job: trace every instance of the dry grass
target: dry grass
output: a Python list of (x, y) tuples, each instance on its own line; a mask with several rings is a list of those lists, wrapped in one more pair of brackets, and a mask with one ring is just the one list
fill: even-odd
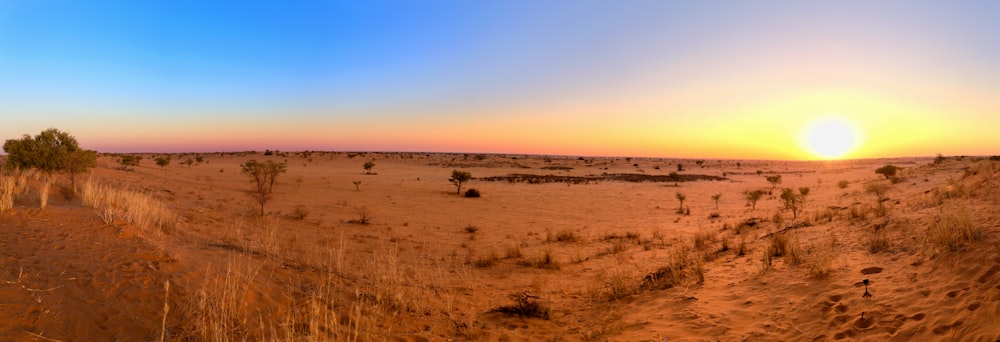
[(571, 229), (565, 229), (560, 231), (553, 235), (551, 231), (546, 231), (546, 242), (573, 242), (580, 241), (580, 237)]
[(803, 261), (803, 257), (800, 244), (797, 238), (786, 233), (773, 234), (765, 251), (765, 261), (769, 266), (773, 257), (784, 257), (785, 262), (786, 264), (795, 265), (799, 264)]
[(836, 242), (832, 237), (826, 241), (815, 244), (811, 244), (805, 248), (805, 253), (802, 258), (801, 262), (806, 268), (811, 277), (817, 279), (827, 279), (833, 271), (834, 249)]
[(206, 281), (193, 297), (193, 302), (184, 307), (189, 326), (185, 327), (186, 334), (208, 341), (227, 341), (244, 340), (251, 335), (251, 330), (256, 320), (250, 315), (248, 296), (260, 269), (260, 264), (254, 263), (248, 259), (231, 258), (224, 270), (209, 272)]
[(927, 234), (927, 239), (933, 246), (942, 250), (952, 252), (961, 250), (968, 244), (982, 239), (983, 235), (983, 231), (975, 222), (973, 213), (968, 206), (957, 204), (947, 204), (941, 208), (941, 212), (936, 222), (932, 223)]
[(706, 230), (701, 230), (694, 235), (692, 239), (694, 248), (698, 251), (702, 251), (710, 249), (714, 244), (717, 240), (717, 234)]
[(45, 209), (48, 204), (49, 194), (53, 181), (52, 177), (45, 177), (42, 181), (41, 185), (40, 185), (38, 190), (39, 194), (39, 201), (41, 209)]
[(96, 209), (100, 217), (108, 224), (115, 224), (122, 222), (130, 224), (148, 233), (159, 234), (173, 228), (176, 222), (176, 216), (158, 200), (148, 193), (129, 190), (96, 183), (92, 180), (89, 180), (82, 185), (81, 198), (83, 204)]
[(688, 247), (684, 246), (680, 246), (671, 249), (668, 255), (667, 264), (661, 267), (655, 271), (645, 276), (640, 286), (643, 289), (667, 289), (682, 285), (693, 280), (698, 283), (704, 282), (704, 269), (701, 256), (698, 255)]
[(17, 178), (13, 175), (8, 174), (4, 171), (0, 171), (0, 214), (4, 211), (9, 210), (13, 207), (15, 190), (17, 190)]
[(869, 230), (867, 235), (866, 244), (870, 253), (877, 253), (880, 251), (888, 251), (891, 246), (891, 243), (887, 235), (886, 227), (881, 226), (876, 226)]
[(477, 267), (484, 268), (492, 266), (496, 261), (500, 259), (499, 255), (495, 251), (491, 249), (489, 252), (483, 255), (479, 255), (473, 264)]

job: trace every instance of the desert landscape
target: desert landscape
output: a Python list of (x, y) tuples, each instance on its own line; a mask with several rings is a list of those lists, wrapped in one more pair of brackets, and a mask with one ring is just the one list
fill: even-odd
[[(170, 154), (171, 163), (160, 167), (151, 161), (168, 155), (143, 155), (140, 163), (124, 171), (120, 155), (101, 154), (89, 174), (77, 175), (76, 196), (66, 176), (45, 187), (40, 171), (4, 171), (0, 184), (14, 203), (0, 214), (0, 294), (0, 335), (6, 340), (190, 340), (194, 341), (273, 340), (505, 341), (522, 340), (612, 341), (753, 340), (941, 340), (992, 341), (1000, 338), (1000, 231), (998, 215), (1000, 161), (979, 157), (954, 157), (816, 161), (699, 160), (428, 153), (265, 152)], [(279, 175), (262, 217), (252, 195), (253, 185), (239, 167), (250, 160), (284, 163), (288, 171)], [(476, 189), (482, 197), (465, 197), (449, 179), (455, 169), (472, 174), (462, 190)], [(780, 194), (787, 187), (801, 196), (794, 214)], [(901, 168), (891, 179), (873, 171), (889, 163)], [(763, 193), (754, 204), (746, 199), (754, 189)]]
[(0, 1), (0, 331), (0, 341), (643, 341), (1000, 341), (1000, 20), (1000, 2), (903, 0), (773, 1), (418, 1), (146, 1)]

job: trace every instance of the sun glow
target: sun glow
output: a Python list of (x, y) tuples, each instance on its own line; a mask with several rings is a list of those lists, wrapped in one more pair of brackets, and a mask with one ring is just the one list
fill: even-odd
[(860, 129), (851, 122), (840, 116), (823, 116), (815, 119), (804, 126), (800, 132), (798, 139), (800, 147), (805, 151), (821, 159), (836, 159), (841, 158), (857, 149), (863, 143), (863, 135)]

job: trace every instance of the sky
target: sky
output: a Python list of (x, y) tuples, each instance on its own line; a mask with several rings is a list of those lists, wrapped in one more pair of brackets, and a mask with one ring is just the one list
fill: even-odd
[[(13, 139), (52, 127), (72, 133), (83, 147), (103, 152), (194, 152), (264, 150), (413, 151), (751, 159), (869, 158), (907, 156), (1000, 154), (1000, 2), (994, 1), (334, 1), (102, 1), (0, 0), (0, 139)], [(816, 153), (824, 145), (843, 146), (828, 154)], [(818, 124), (839, 121), (840, 127)]]

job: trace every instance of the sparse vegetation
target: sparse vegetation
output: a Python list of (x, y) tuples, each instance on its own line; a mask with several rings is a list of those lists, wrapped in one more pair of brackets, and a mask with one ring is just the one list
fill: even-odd
[(121, 170), (130, 171), (139, 165), (140, 161), (142, 160), (142, 156), (128, 155), (124, 155), (119, 158), (119, 162), (121, 166)]
[(291, 216), (293, 219), (299, 220), (303, 220), (308, 216), (310, 212), (308, 208), (304, 205), (299, 205), (294, 208), (292, 213)]
[(465, 192), (464, 196), (470, 198), (477, 198), (481, 197), (481, 193), (476, 189), (474, 188), (470, 188)]
[(846, 189), (849, 185), (850, 184), (849, 181), (845, 180), (839, 180), (837, 184), (838, 188), (842, 189)]
[(717, 193), (713, 195), (712, 194), (712, 199), (715, 203), (716, 209), (718, 212), (719, 208), (719, 202), (721, 198), (722, 194), (721, 193)]
[(158, 157), (155, 159), (155, 163), (162, 168), (164, 168), (170, 164), (171, 160), (172, 159), (168, 156), (160, 156), (162, 157)]
[(514, 299), (514, 304), (509, 306), (503, 306), (490, 310), (492, 312), (497, 312), (509, 315), (515, 315), (526, 318), (538, 318), (546, 320), (550, 319), (550, 309), (539, 301), (540, 297), (525, 291), (523, 293), (509, 295)]
[(469, 181), (472, 177), (470, 172), (464, 171), (453, 170), (452, 177), (448, 180), (452, 183), (457, 187), (456, 194), (461, 194), (461, 188), (464, 183)]
[(889, 179), (895, 177), (897, 173), (900, 168), (891, 164), (889, 164), (882, 167), (876, 169), (874, 173), (882, 175), (886, 178), (884, 179)]
[(674, 195), (679, 202), (679, 206), (677, 210), (677, 214), (681, 214), (685, 213), (683, 204), (686, 199), (686, 195), (682, 193), (678, 192)]
[(376, 164), (372, 161), (366, 161), (363, 165), (363, 167), (366, 172), (366, 174), (372, 174), (372, 170), (375, 165)]
[(255, 186), (250, 193), (260, 206), (260, 216), (265, 216), (265, 205), (272, 197), (273, 187), (279, 175), (288, 171), (285, 163), (277, 163), (269, 160), (264, 162), (259, 162), (255, 160), (250, 160), (240, 165), (242, 173), (248, 175)]
[(362, 181), (356, 180), (352, 182), (354, 185), (356, 189), (356, 191), (360, 191), (360, 186), (362, 183)]
[(767, 176), (765, 177), (766, 181), (770, 183), (772, 186), (772, 190), (775, 189), (778, 184), (781, 184), (782, 180), (782, 179), (781, 175), (773, 175), (771, 176)]
[(763, 191), (759, 190), (754, 190), (750, 191), (745, 191), (744, 196), (748, 203), (751, 207), (751, 211), (755, 210), (756, 203), (760, 200), (764, 193)]
[(804, 200), (802, 195), (796, 193), (790, 188), (783, 188), (780, 197), (783, 200), (784, 208), (790, 210), (793, 215), (793, 219), (797, 218), (797, 213), (801, 210)]
[(960, 251), (967, 245), (973, 242), (981, 240), (983, 236), (983, 230), (975, 221), (972, 211), (966, 206), (955, 203), (943, 206), (937, 220), (933, 222), (928, 230), (927, 237), (931, 245), (944, 251), (951, 252)]

